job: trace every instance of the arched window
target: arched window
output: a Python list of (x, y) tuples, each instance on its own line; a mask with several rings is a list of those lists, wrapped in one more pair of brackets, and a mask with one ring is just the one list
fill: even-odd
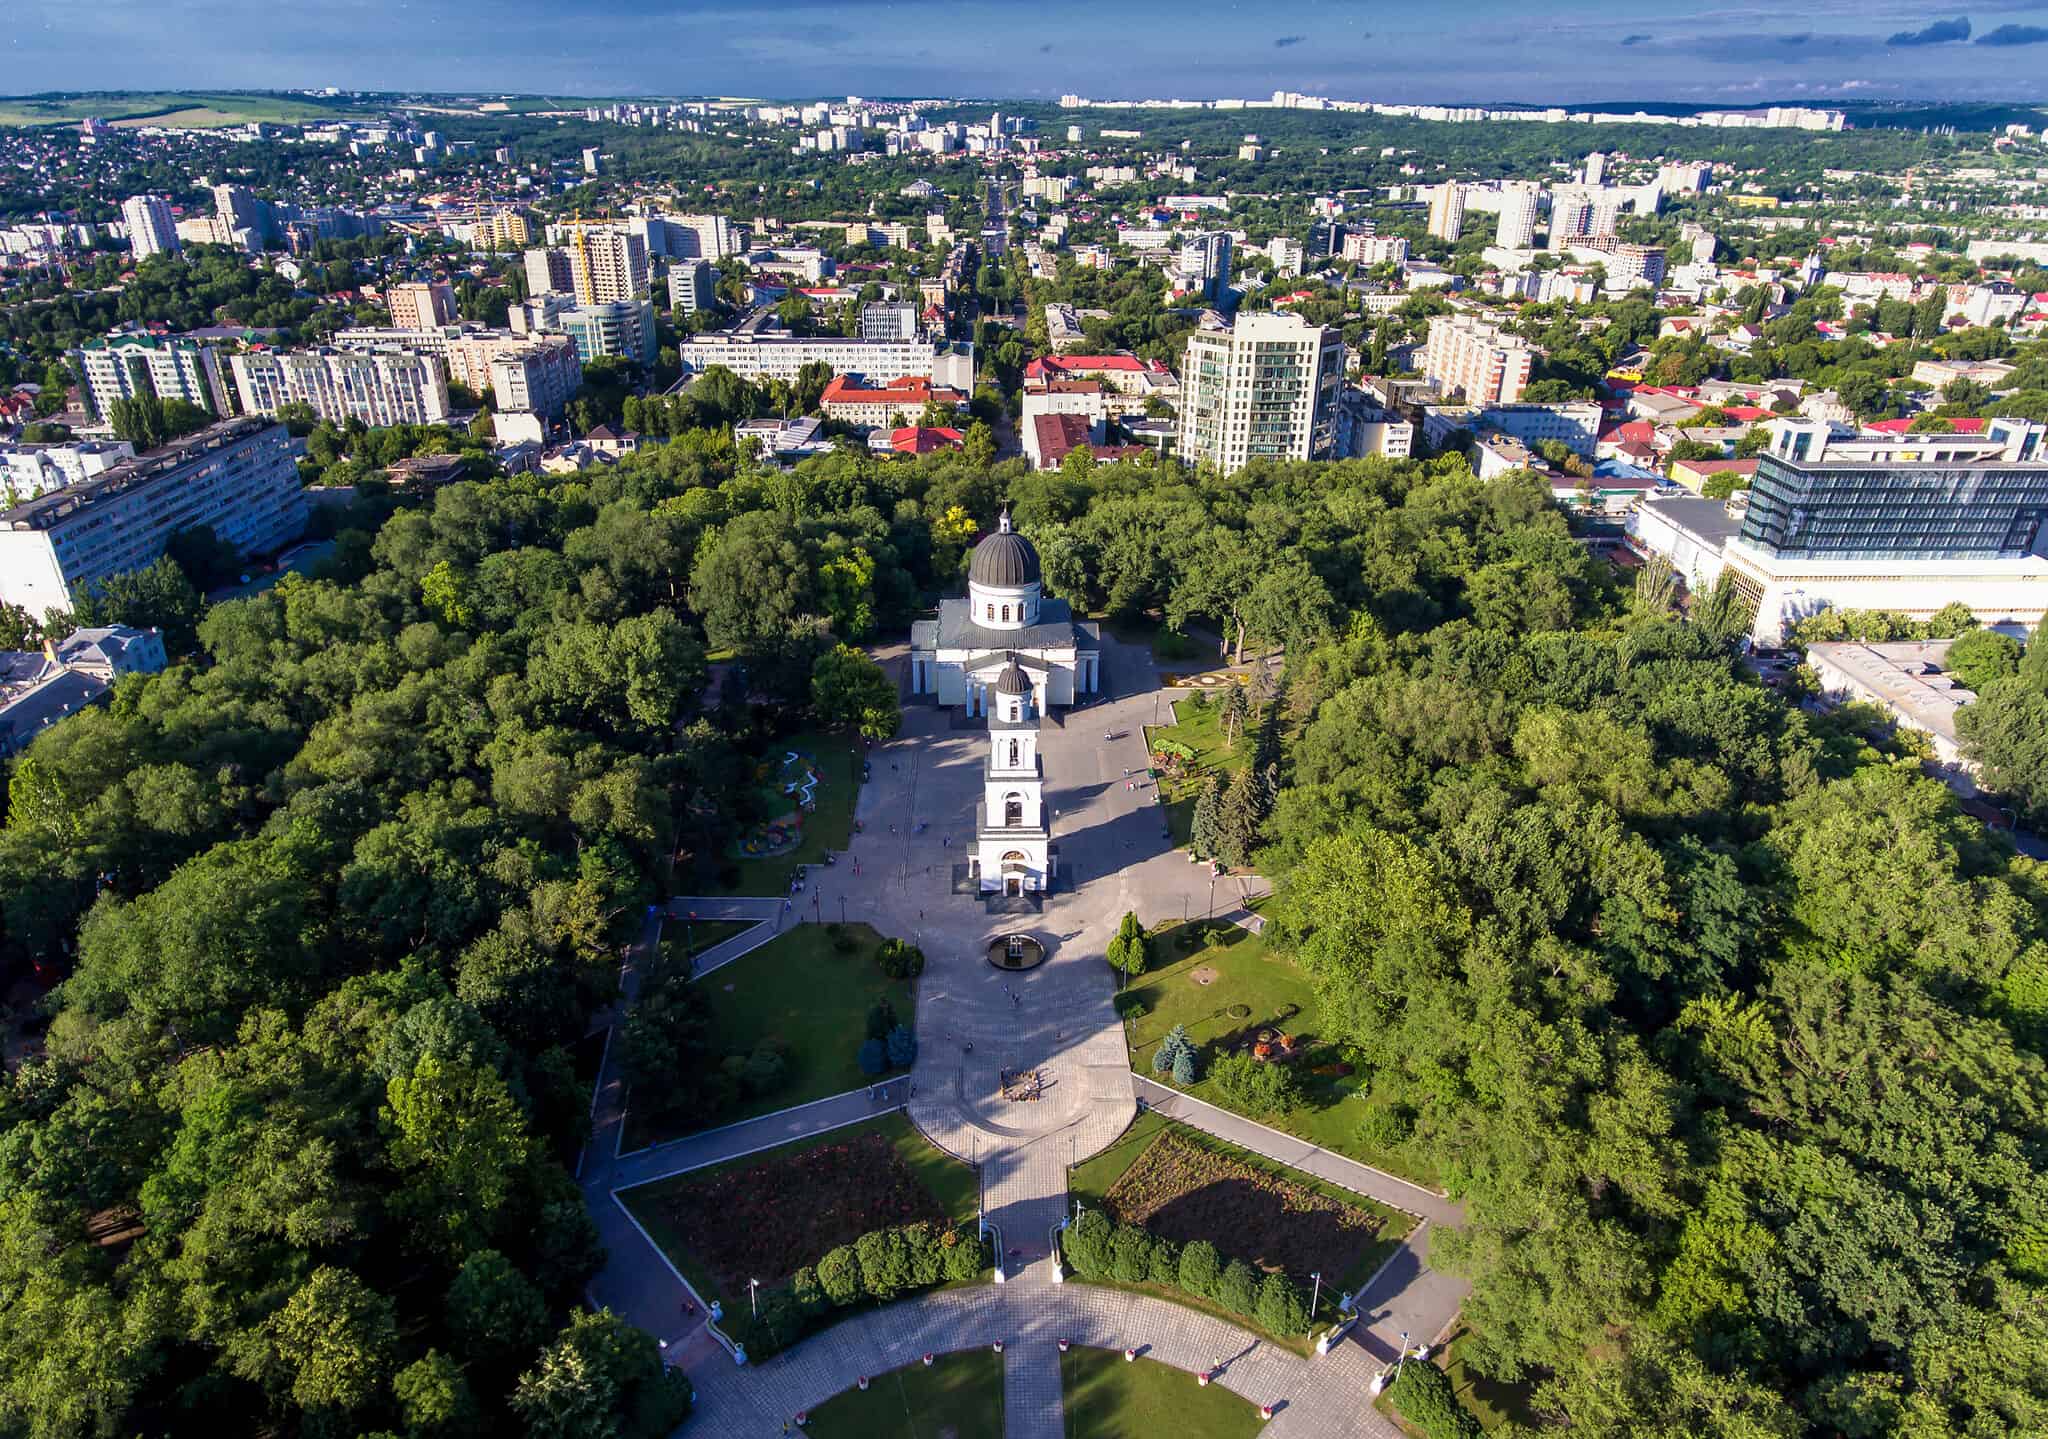
[(1011, 617), (1009, 604), (1006, 604), (1001, 607), (1001, 618), (1003, 622), (1007, 623)]
[(1020, 744), (1015, 738), (1009, 741), (1009, 767), (1014, 769), (1020, 766)]
[(1011, 827), (1021, 826), (1023, 822), (1023, 813), (1024, 809), (1023, 798), (1020, 793), (1013, 792), (1006, 796), (1004, 803), (1004, 825)]
[(995, 617), (995, 606), (991, 603), (986, 605), (986, 618), (992, 621)]

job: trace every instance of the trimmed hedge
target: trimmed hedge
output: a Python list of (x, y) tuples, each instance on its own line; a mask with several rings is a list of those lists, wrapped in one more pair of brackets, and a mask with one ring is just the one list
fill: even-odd
[(1241, 1258), (1224, 1261), (1211, 1243), (1199, 1239), (1180, 1248), (1134, 1224), (1112, 1224), (1100, 1210), (1088, 1210), (1062, 1232), (1061, 1249), (1065, 1262), (1082, 1279), (1105, 1279), (1124, 1284), (1153, 1283), (1214, 1303), (1278, 1336), (1306, 1334), (1314, 1320), (1299, 1287), (1282, 1271), (1263, 1274)]
[(1388, 1390), (1389, 1401), (1404, 1419), (1422, 1431), (1428, 1439), (1482, 1439), (1484, 1431), (1476, 1419), (1458, 1403), (1451, 1381), (1443, 1371), (1426, 1360), (1403, 1363), (1395, 1382)]
[(813, 1265), (795, 1271), (787, 1286), (760, 1292), (758, 1317), (745, 1341), (751, 1359), (765, 1358), (787, 1348), (827, 1321), (831, 1311), (867, 1301), (886, 1302), (941, 1283), (974, 1281), (990, 1266), (986, 1245), (971, 1226), (952, 1228), (926, 1223), (872, 1231), (827, 1252)]

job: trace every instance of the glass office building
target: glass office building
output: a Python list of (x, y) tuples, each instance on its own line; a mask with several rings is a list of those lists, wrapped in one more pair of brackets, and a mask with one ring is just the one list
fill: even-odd
[(1739, 538), (1743, 544), (1777, 558), (1806, 560), (1987, 559), (2024, 556), (2036, 551), (2048, 513), (2048, 455), (2041, 426), (2023, 421), (1993, 422), (1982, 436), (1930, 434), (1879, 438), (1831, 436), (1824, 426), (1775, 425), (1773, 446), (1761, 454)]

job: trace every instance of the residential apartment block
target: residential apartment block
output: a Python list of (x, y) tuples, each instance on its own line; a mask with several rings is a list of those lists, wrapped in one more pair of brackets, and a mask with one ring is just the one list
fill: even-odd
[(667, 285), (670, 308), (677, 315), (689, 315), (715, 308), (717, 304), (716, 289), (718, 275), (715, 264), (706, 260), (680, 259), (672, 262), (668, 270)]
[(1461, 237), (1465, 211), (1464, 187), (1455, 181), (1436, 186), (1431, 195), (1428, 216), (1427, 231), (1433, 237), (1454, 243)]
[(307, 508), (289, 438), (282, 425), (243, 417), (215, 424), (141, 457), (126, 460), (90, 478), (0, 511), (0, 599), (39, 615), (51, 608), (72, 609), (81, 595), (110, 575), (143, 568), (160, 556), (173, 534), (202, 525), (244, 554), (275, 550), (297, 538), (305, 528)]
[(390, 287), (387, 300), (393, 327), (400, 330), (429, 330), (453, 324), (456, 318), (453, 287), (445, 282), (431, 283), (400, 283)]
[(772, 378), (793, 380), (807, 363), (824, 363), (836, 375), (932, 376), (935, 347), (927, 340), (874, 340), (829, 336), (800, 337), (783, 332), (736, 330), (701, 334), (681, 339), (678, 348), (684, 371), (697, 372), (718, 364), (747, 379)]
[(1446, 395), (1459, 394), (1471, 405), (1487, 406), (1517, 402), (1530, 378), (1535, 353), (1527, 341), (1467, 316), (1435, 316), (1429, 323), (1424, 375), (1437, 382)]
[(1230, 473), (1257, 459), (1320, 459), (1331, 457), (1337, 440), (1339, 391), (1343, 380), (1344, 356), (1341, 332), (1309, 324), (1298, 316), (1276, 313), (1241, 314), (1231, 330), (1197, 330), (1190, 335), (1183, 369), (1179, 453), (1184, 460)]
[(340, 424), (354, 418), (371, 427), (405, 424), (438, 424), (449, 416), (446, 370), (438, 359), (397, 350), (366, 352), (324, 347), (305, 351), (255, 351), (234, 356), (231, 365), (244, 413), (274, 416), (284, 404), (307, 404), (319, 418)]
[(114, 402), (125, 398), (148, 397), (185, 400), (219, 417), (233, 413), (216, 351), (194, 340), (135, 334), (119, 334), (87, 342), (69, 353), (83, 379), (82, 396), (90, 415), (103, 422), (110, 420)]
[(134, 257), (138, 262), (157, 254), (177, 253), (182, 247), (167, 203), (157, 195), (142, 195), (129, 198), (123, 203), (122, 213)]

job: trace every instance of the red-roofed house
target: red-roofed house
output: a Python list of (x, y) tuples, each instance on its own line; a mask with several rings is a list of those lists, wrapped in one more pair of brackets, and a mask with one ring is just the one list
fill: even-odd
[(1139, 457), (1151, 453), (1145, 445), (1107, 446), (1091, 444), (1090, 426), (1085, 416), (1069, 414), (1041, 414), (1033, 417), (1025, 433), (1024, 444), (1034, 468), (1042, 470), (1057, 468), (1069, 453), (1077, 449), (1087, 449), (1096, 459), (1111, 460)]
[(893, 429), (889, 435), (889, 449), (896, 453), (910, 455), (921, 455), (942, 450), (959, 450), (963, 448), (963, 436), (960, 430), (948, 427), (907, 426)]
[(1067, 355), (1049, 356), (1031, 361), (1024, 370), (1024, 380), (1055, 380), (1094, 379), (1123, 394), (1143, 397), (1173, 391), (1178, 387), (1170, 369), (1162, 362), (1142, 359), (1128, 353), (1103, 355)]
[(929, 401), (956, 408), (966, 402), (966, 396), (957, 390), (933, 386), (926, 376), (904, 376), (878, 386), (867, 385), (858, 375), (834, 376), (821, 395), (821, 409), (828, 418), (844, 423), (876, 427), (890, 425), (898, 414), (908, 421), (920, 417)]

